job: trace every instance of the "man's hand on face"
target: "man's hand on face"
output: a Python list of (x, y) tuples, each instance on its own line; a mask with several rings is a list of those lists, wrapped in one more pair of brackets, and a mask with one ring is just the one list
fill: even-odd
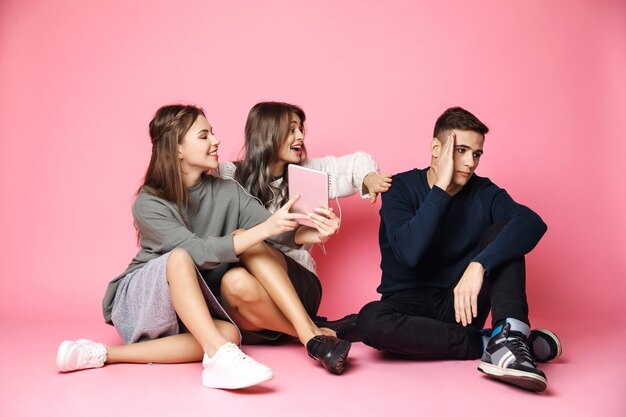
[(478, 310), (477, 299), (483, 283), (484, 273), (484, 268), (479, 262), (471, 262), (466, 269), (462, 277), (454, 289), (454, 300), (455, 318), (457, 322), (461, 322), (465, 326), (471, 323), (472, 319), (477, 317)]
[(435, 185), (446, 191), (450, 185), (454, 172), (454, 166), (453, 153), (455, 145), (456, 136), (454, 132), (451, 132), (448, 137), (446, 142), (443, 146), (437, 158), (436, 164), (432, 167), (436, 177), (435, 180)]

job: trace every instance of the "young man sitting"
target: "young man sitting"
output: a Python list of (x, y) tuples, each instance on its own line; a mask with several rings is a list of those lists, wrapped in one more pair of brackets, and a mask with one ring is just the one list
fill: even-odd
[[(492, 377), (532, 391), (545, 391), (548, 379), (535, 363), (552, 360), (561, 354), (560, 340), (551, 332), (541, 329), (530, 330), (525, 285), (525, 269), (524, 256), (534, 248), (547, 229), (540, 217), (530, 209), (514, 201), (506, 192), (487, 179), (474, 174), (482, 155), (485, 136), (489, 129), (471, 113), (458, 106), (445, 111), (437, 120), (431, 145), (431, 163), (429, 168), (401, 173), (393, 177), (393, 187), (382, 196), (381, 220), (379, 234), (382, 280), (378, 290), (382, 295), (381, 300), (368, 303), (359, 314), (356, 327), (364, 343), (377, 349), (418, 358), (471, 359), (481, 358), (479, 370)], [(482, 328), (491, 309), (493, 331)]]

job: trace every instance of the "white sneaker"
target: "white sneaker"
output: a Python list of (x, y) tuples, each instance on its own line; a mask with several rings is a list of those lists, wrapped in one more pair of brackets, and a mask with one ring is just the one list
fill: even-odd
[(233, 343), (229, 342), (223, 344), (211, 358), (205, 354), (203, 361), (204, 371), (203, 369), (202, 380), (203, 385), (210, 388), (237, 389), (251, 386), (273, 379), (273, 371), (264, 365), (257, 362), (253, 359), (245, 354)]
[(75, 342), (71, 341), (63, 341), (60, 346), (57, 355), (56, 364), (60, 372), (66, 372), (84, 369), (103, 367), (107, 357), (106, 345), (85, 339), (80, 339)]

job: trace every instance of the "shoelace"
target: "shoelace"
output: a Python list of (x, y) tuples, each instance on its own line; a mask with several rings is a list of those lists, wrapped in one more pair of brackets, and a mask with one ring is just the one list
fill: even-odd
[(507, 322), (503, 331), (503, 335), (508, 343), (507, 342), (507, 346), (513, 353), (518, 360), (520, 359), (529, 363), (536, 367), (536, 363), (535, 363), (529, 350), (528, 346), (520, 336), (510, 334), (510, 326)]
[(245, 361), (250, 359), (249, 356), (248, 356), (235, 345), (233, 344), (229, 344), (225, 347), (226, 353), (227, 353), (238, 359), (244, 360)]
[(104, 349), (94, 348), (96, 347), (88, 349), (88, 351), (87, 362), (92, 363), (102, 363), (106, 362), (106, 349)]

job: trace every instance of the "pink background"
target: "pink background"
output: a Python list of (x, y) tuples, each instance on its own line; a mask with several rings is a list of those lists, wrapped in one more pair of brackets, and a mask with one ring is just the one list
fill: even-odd
[[(395, 173), (429, 164), (428, 145), (435, 119), (447, 106), (463, 105), (491, 126), (479, 175), (488, 176), (542, 216), (550, 229), (528, 260), (528, 289), (533, 317), (607, 317), (622, 308), (626, 274), (625, 211), (621, 138), (626, 107), (625, 5), (620, 1), (486, 2), (286, 2), (184, 2), (173, 8), (168, 1), (135, 1), (128, 4), (4, 0), (0, 10), (0, 161), (2, 253), (0, 315), (18, 320), (84, 317), (100, 323), (100, 302), (106, 283), (124, 269), (136, 251), (130, 206), (149, 159), (147, 124), (159, 105), (183, 101), (203, 106), (222, 141), (221, 159), (235, 158), (241, 146), (248, 108), (262, 99), (295, 102), (307, 111), (307, 144), (311, 156), (338, 155), (360, 150), (374, 154), (384, 172)], [(342, 202), (344, 221), (340, 235), (328, 245), (328, 256), (315, 252), (325, 290), (322, 313), (333, 315), (352, 312), (375, 297), (380, 274), (377, 241), (378, 209), (355, 197)]]
[[(10, 415), (179, 415), (178, 403), (204, 416), (208, 397), (215, 415), (246, 414), (297, 415), (416, 415), (406, 400), (420, 393), (423, 415), (484, 415), (482, 396), (509, 415), (624, 415), (624, 304), (626, 268), (626, 206), (622, 138), (626, 107), (626, 2), (618, 0), (490, 1), (128, 1), (95, 2), (48, 0), (1, 0), (0, 5), (0, 319), (0, 399), (0, 415)], [(435, 118), (448, 106), (461, 105), (472, 111), (491, 127), (478, 175), (490, 177), (519, 201), (536, 210), (549, 226), (548, 233), (526, 260), (532, 324), (549, 327), (562, 335), (565, 353), (559, 361), (545, 366), (551, 385), (546, 395), (537, 396), (479, 378), (475, 362), (434, 362), (388, 361), (360, 343), (353, 346), (350, 370), (339, 379), (329, 376), (296, 346), (246, 348), (254, 357), (271, 365), (278, 378), (266, 388), (242, 394), (203, 389), (199, 383), (199, 364), (148, 367), (119, 365), (58, 376), (52, 358), (61, 339), (88, 337), (111, 344), (121, 343), (112, 328), (103, 324), (100, 303), (107, 283), (124, 269), (137, 250), (130, 208), (149, 159), (148, 123), (158, 106), (179, 101), (202, 105), (222, 142), (221, 159), (236, 158), (241, 147), (245, 120), (249, 107), (262, 100), (283, 100), (301, 105), (307, 113), (307, 145), (311, 156), (338, 155), (360, 150), (374, 154), (384, 172), (395, 173), (429, 164), (428, 147)], [(378, 207), (354, 197), (342, 201), (344, 219), (341, 233), (327, 245), (328, 256), (315, 252), (325, 290), (321, 313), (331, 316), (354, 312), (373, 298), (380, 278), (378, 242)], [(147, 398), (178, 398), (171, 403), (146, 403)], [(311, 392), (323, 400), (310, 408)]]

